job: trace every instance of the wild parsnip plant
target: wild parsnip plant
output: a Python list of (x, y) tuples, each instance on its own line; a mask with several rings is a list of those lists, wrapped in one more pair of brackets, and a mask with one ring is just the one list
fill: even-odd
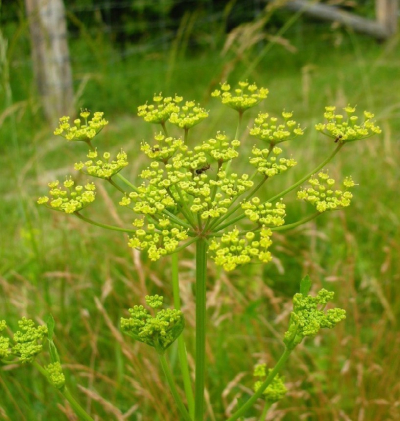
[[(71, 214), (89, 223), (108, 229), (128, 233), (130, 237), (128, 246), (144, 251), (153, 262), (170, 255), (172, 266), (171, 285), (174, 297), (174, 309), (163, 307), (163, 297), (157, 295), (144, 297), (148, 308), (140, 303), (129, 309), (129, 317), (120, 319), (121, 330), (136, 340), (153, 347), (158, 355), (170, 389), (180, 413), (180, 419), (187, 421), (203, 421), (205, 414), (204, 400), (206, 356), (206, 293), (207, 267), (210, 261), (228, 271), (253, 262), (268, 264), (272, 258), (271, 249), (274, 231), (285, 231), (310, 221), (323, 213), (349, 207), (353, 196), (350, 190), (356, 185), (350, 176), (344, 177), (340, 187), (324, 168), (346, 144), (380, 134), (380, 128), (374, 124), (373, 115), (368, 111), (358, 118), (355, 108), (347, 106), (342, 114), (333, 107), (326, 107), (324, 115), (326, 121), (314, 127), (329, 139), (333, 151), (323, 162), (283, 191), (263, 201), (256, 193), (265, 188), (269, 180), (290, 170), (297, 162), (284, 151), (281, 144), (302, 137), (305, 131), (293, 118), (293, 113), (284, 111), (278, 118), (261, 111), (250, 126), (248, 142), (255, 142), (249, 157), (240, 152), (244, 113), (267, 98), (268, 90), (242, 81), (236, 89), (225, 83), (211, 95), (238, 114), (238, 123), (233, 140), (221, 130), (212, 138), (195, 143), (194, 127), (209, 117), (209, 112), (193, 101), (185, 101), (181, 96), (167, 97), (155, 94), (152, 102), (139, 107), (137, 114), (147, 122), (160, 126), (152, 141), (142, 141), (141, 149), (151, 163), (140, 173), (138, 182), (128, 181), (120, 172), (129, 164), (127, 154), (122, 150), (114, 156), (109, 152), (99, 152), (92, 141), (108, 123), (100, 111), (92, 116), (86, 109), (71, 123), (69, 117), (62, 117), (55, 133), (71, 141), (83, 141), (89, 148), (86, 159), (75, 164), (75, 169), (88, 176), (105, 180), (121, 193), (119, 205), (132, 209), (135, 215), (130, 228), (108, 225), (92, 220), (87, 209), (96, 199), (96, 184), (88, 181), (84, 186), (75, 184), (72, 177), (49, 183), (50, 195), (39, 198), (38, 203), (60, 212)], [(334, 294), (323, 289), (310, 296), (311, 280), (306, 276), (300, 283), (300, 292), (295, 294), (287, 332), (283, 336), (283, 352), (275, 366), (267, 369), (265, 365), (257, 366), (253, 373), (258, 379), (254, 386), (254, 394), (244, 403), (238, 406), (227, 421), (242, 419), (258, 399), (265, 399), (265, 405), (259, 420), (264, 420), (271, 404), (284, 397), (286, 390), (281, 372), (292, 351), (308, 336), (314, 336), (323, 328), (330, 329), (345, 318), (345, 310), (327, 306)], [(68, 392), (59, 356), (52, 339), (54, 323), (51, 317), (46, 327), (34, 327), (33, 322), (22, 319), (20, 326), (22, 332), (14, 335), (15, 346), (5, 337), (0, 338), (1, 362), (32, 362), (69, 401), (81, 419), (92, 419)], [(181, 334), (185, 327), (179, 292), (178, 254), (192, 244), (195, 244), (196, 282), (195, 381), (193, 386), (189, 369), (185, 343)], [(283, 196), (296, 189), (298, 200), (309, 202), (316, 209), (308, 217), (290, 224), (285, 224), (286, 210)], [(174, 340), (178, 342), (178, 351), (184, 394), (180, 392), (165, 356)], [(42, 365), (37, 361), (46, 337), (49, 347), (50, 363)], [(248, 161), (249, 173), (235, 173), (236, 162)], [(0, 330), (6, 330), (3, 322)]]

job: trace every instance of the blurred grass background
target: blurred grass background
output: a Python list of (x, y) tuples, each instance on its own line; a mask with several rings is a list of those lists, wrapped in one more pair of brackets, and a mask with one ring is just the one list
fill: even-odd
[[(208, 300), (209, 310), (207, 401), (209, 420), (222, 420), (232, 411), (235, 400), (245, 399), (252, 389), (252, 367), (261, 360), (272, 366), (282, 350), (281, 340), (299, 281), (308, 272), (316, 289), (323, 287), (336, 291), (335, 304), (349, 312), (346, 322), (299, 347), (285, 369), (288, 397), (270, 410), (267, 420), (371, 421), (400, 419), (399, 319), (400, 309), (400, 251), (399, 208), (400, 64), (399, 35), (383, 44), (339, 27), (305, 19), (281, 10), (273, 13), (265, 29), (257, 30), (258, 9), (243, 21), (243, 2), (231, 2), (219, 10), (210, 10), (210, 1), (204, 7), (183, 13), (179, 28), (169, 29), (167, 8), (164, 27), (155, 27), (144, 13), (133, 27), (130, 18), (118, 23), (119, 31), (112, 32), (112, 9), (108, 12), (88, 1), (67, 6), (71, 54), (78, 110), (80, 106), (103, 111), (110, 123), (95, 142), (100, 151), (126, 149), (131, 163), (123, 175), (133, 180), (146, 163), (140, 155), (140, 141), (150, 139), (155, 128), (135, 117), (137, 106), (152, 98), (153, 92), (178, 93), (189, 99), (194, 99), (215, 113), (192, 133), (192, 138), (207, 138), (220, 129), (234, 135), (234, 113), (209, 99), (209, 92), (225, 79), (232, 83), (244, 77), (270, 89), (269, 99), (247, 116), (247, 126), (260, 109), (275, 115), (285, 109), (294, 111), (296, 120), (308, 129), (305, 137), (284, 147), (300, 164), (265, 189), (265, 197), (287, 186), (326, 157), (335, 145), (313, 131), (314, 124), (323, 120), (324, 105), (356, 104), (359, 111), (372, 110), (384, 133), (379, 137), (347, 146), (329, 167), (332, 175), (342, 178), (350, 173), (358, 184), (351, 209), (327, 214), (289, 233), (274, 235), (274, 261), (268, 265), (250, 265), (227, 275), (209, 264)], [(57, 342), (72, 391), (96, 420), (177, 420), (177, 415), (155, 355), (144, 344), (134, 343), (116, 330), (119, 320), (133, 304), (142, 303), (145, 294), (164, 294), (166, 303), (172, 303), (169, 258), (153, 263), (127, 247), (127, 237), (83, 224), (80, 220), (37, 207), (36, 199), (47, 192), (47, 182), (74, 173), (73, 164), (85, 157), (86, 147), (56, 138), (45, 122), (35, 88), (30, 61), (29, 35), (22, 2), (2, 3), (2, 30), (9, 47), (1, 62), (0, 159), (1, 170), (0, 315), (15, 330), (18, 317), (27, 316), (41, 322), (50, 311), (56, 320)], [(31, 366), (0, 368), (0, 420), (48, 420), (75, 419), (70, 408)], [(193, 248), (180, 256), (181, 278), (189, 356), (193, 364), (194, 279)], [(112, 224), (128, 224), (133, 215), (118, 206), (119, 195), (97, 181), (98, 201), (87, 212), (93, 219)], [(298, 220), (313, 211), (291, 195), (287, 196), (288, 222)], [(168, 354), (179, 383), (176, 348)], [(364, 1), (357, 10), (368, 15), (371, 2)], [(254, 142), (243, 133), (244, 148), (250, 148)], [(246, 419), (258, 419), (261, 403)], [(218, 19), (205, 19), (199, 28), (195, 23), (215, 12)], [(224, 50), (227, 40), (232, 41), (232, 49)], [(264, 37), (253, 43), (256, 34)]]

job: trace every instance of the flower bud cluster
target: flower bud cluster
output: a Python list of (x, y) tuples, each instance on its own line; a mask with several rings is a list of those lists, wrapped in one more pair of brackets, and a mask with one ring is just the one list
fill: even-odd
[[(6, 337), (0, 336), (0, 360), (8, 358), (12, 356), (17, 357), (22, 364), (32, 362), (37, 355), (42, 351), (43, 347), (42, 341), (48, 332), (47, 326), (35, 326), (35, 324), (32, 320), (23, 318), (17, 322), (20, 329), (13, 336), (14, 345), (10, 345), (10, 339)], [(6, 322), (4, 321), (0, 321), (0, 332), (6, 329)]]
[[(129, 240), (128, 245), (133, 248), (136, 248), (140, 250), (146, 250), (149, 257), (153, 262), (165, 255), (173, 253), (178, 246), (180, 242), (188, 238), (187, 229), (182, 228), (176, 224), (171, 222), (171, 220), (166, 218), (160, 218), (150, 217), (152, 218), (135, 219), (133, 224), (136, 229), (136, 231)], [(152, 223), (148, 222), (150, 219)]]
[(220, 98), (222, 103), (233, 109), (239, 111), (237, 112), (242, 113), (248, 109), (255, 106), (268, 96), (269, 90), (265, 88), (258, 88), (256, 84), (250, 84), (247, 82), (239, 82), (239, 88), (234, 89), (231, 93), (231, 86), (226, 83), (221, 84), (220, 90), (216, 90), (212, 92), (211, 96)]
[(346, 143), (370, 137), (376, 134), (381, 134), (381, 128), (375, 124), (373, 120), (374, 115), (368, 111), (364, 111), (364, 119), (360, 124), (359, 117), (354, 115), (355, 111), (355, 107), (347, 106), (344, 110), (348, 116), (346, 120), (342, 114), (335, 114), (336, 108), (335, 106), (325, 107), (325, 112), (324, 116), (328, 122), (324, 124), (320, 123), (315, 126), (316, 130), (330, 137), (335, 139), (335, 142)]
[[(2, 359), (6, 359), (11, 355), (10, 344), (10, 340), (8, 337), (0, 336), (0, 362)], [(5, 330), (7, 326), (5, 320), (0, 320), (0, 333), (4, 330)]]
[(320, 172), (317, 177), (313, 177), (309, 179), (310, 187), (301, 189), (297, 194), (298, 199), (307, 201), (308, 202), (315, 206), (318, 212), (325, 212), (325, 211), (338, 209), (349, 206), (353, 196), (349, 189), (355, 186), (355, 184), (351, 177), (346, 177), (343, 182), (343, 190), (338, 189), (334, 190), (335, 180), (330, 178), (328, 174), (324, 172)]
[(212, 240), (209, 248), (210, 252), (210, 256), (218, 266), (222, 266), (227, 271), (233, 271), (237, 266), (249, 263), (253, 258), (257, 259), (261, 262), (266, 263), (272, 260), (272, 255), (268, 250), (272, 243), (271, 238), (272, 234), (271, 230), (263, 226), (259, 232), (247, 232), (242, 239), (238, 229), (223, 234), (220, 240), (214, 239)]
[[(172, 309), (166, 309), (158, 310), (154, 316), (141, 305), (135, 305), (133, 308), (129, 309), (130, 319), (121, 318), (121, 329), (127, 334), (139, 341), (147, 344), (153, 347), (160, 353), (164, 353), (167, 348), (177, 339), (182, 332), (185, 324), (183, 314), (180, 310)], [(154, 309), (161, 306), (164, 298), (160, 296), (147, 296), (146, 301), (149, 306)]]
[(59, 362), (55, 362), (46, 366), (45, 369), (46, 370), (48, 379), (51, 385), (52, 385), (58, 389), (62, 389), (65, 385), (65, 376), (63, 373), (61, 365)]
[(50, 208), (69, 214), (79, 211), (87, 206), (95, 200), (95, 187), (94, 183), (88, 183), (84, 186), (78, 185), (74, 187), (75, 182), (70, 178), (63, 182), (64, 189), (59, 185), (59, 181), (52, 182), (48, 184), (51, 190), (49, 192), (51, 199), (46, 196), (38, 198), (37, 204), (44, 204)]
[(314, 336), (323, 328), (333, 329), (337, 323), (346, 318), (346, 314), (345, 310), (339, 308), (335, 308), (324, 311), (325, 306), (328, 302), (333, 300), (334, 294), (322, 288), (315, 297), (298, 293), (293, 296), (293, 310), (290, 317), (289, 328), (284, 337), (284, 342), (289, 349), (293, 348), (299, 344), (305, 336)]
[(228, 137), (223, 133), (217, 131), (217, 135), (213, 138), (206, 141), (201, 145), (195, 147), (194, 150), (196, 152), (202, 151), (210, 156), (212, 160), (217, 161), (219, 166), (223, 163), (231, 160), (240, 156), (237, 150), (240, 145), (240, 140), (233, 140), (229, 143)]
[(110, 161), (111, 154), (109, 152), (105, 152), (101, 158), (97, 159), (98, 155), (97, 150), (89, 151), (87, 156), (89, 159), (88, 161), (84, 162), (75, 163), (74, 168), (79, 171), (87, 175), (99, 178), (106, 179), (111, 179), (111, 177), (119, 172), (128, 165), (127, 156), (125, 152), (121, 150), (117, 155), (116, 159)]
[(250, 135), (254, 136), (271, 144), (271, 145), (275, 145), (279, 143), (293, 139), (304, 134), (304, 131), (296, 121), (292, 120), (293, 113), (283, 112), (282, 115), (284, 122), (278, 122), (278, 118), (274, 117), (270, 117), (268, 113), (259, 113), (254, 122), (253, 128), (250, 129)]
[[(277, 374), (272, 381), (263, 392), (263, 396), (267, 403), (272, 404), (282, 399), (287, 393), (287, 389), (284, 384), (284, 378), (278, 374)], [(254, 385), (254, 391), (257, 392), (264, 382), (269, 374), (271, 373), (272, 369), (266, 370), (266, 364), (259, 364), (255, 366), (253, 374), (255, 378), (256, 377), (261, 380), (256, 381)]]
[(182, 139), (176, 139), (172, 137), (167, 137), (161, 133), (158, 133), (154, 138), (156, 142), (154, 146), (152, 146), (146, 142), (143, 142), (141, 146), (141, 150), (151, 159), (162, 162), (166, 164), (171, 157), (178, 151), (185, 152), (188, 148), (184, 143)]
[(138, 116), (143, 118), (144, 121), (156, 124), (164, 124), (170, 117), (172, 113), (177, 113), (180, 111), (180, 107), (177, 105), (184, 99), (176, 95), (174, 98), (170, 97), (163, 97), (161, 93), (157, 95), (154, 95), (153, 100), (154, 104), (145, 104), (138, 107)]
[(198, 124), (209, 116), (209, 113), (203, 108), (198, 105), (196, 105), (194, 101), (186, 101), (184, 105), (179, 107), (179, 111), (173, 112), (170, 117), (169, 120), (170, 123), (175, 125), (186, 130), (187, 130)]
[(69, 141), (83, 141), (88, 142), (98, 134), (108, 123), (103, 117), (104, 113), (102, 112), (95, 112), (93, 118), (88, 121), (89, 115), (90, 117), (90, 112), (86, 110), (82, 110), (80, 114), (83, 120), (83, 122), (79, 118), (74, 120), (74, 124), (72, 127), (69, 122), (70, 118), (65, 116), (59, 119), (59, 126), (54, 132), (55, 135), (59, 135), (65, 138)]
[(256, 222), (261, 225), (269, 227), (275, 227), (283, 225), (285, 223), (285, 219), (286, 214), (285, 210), (286, 206), (282, 201), (276, 202), (275, 208), (271, 202), (262, 203), (258, 197), (254, 197), (248, 201), (244, 201), (241, 205), (247, 218), (252, 222)]
[(258, 172), (264, 175), (269, 178), (286, 171), (290, 168), (298, 164), (294, 159), (280, 158), (278, 160), (278, 156), (282, 153), (282, 149), (278, 147), (273, 147), (271, 152), (271, 148), (260, 149), (254, 146), (252, 152), (253, 157), (249, 159), (250, 164), (256, 167)]

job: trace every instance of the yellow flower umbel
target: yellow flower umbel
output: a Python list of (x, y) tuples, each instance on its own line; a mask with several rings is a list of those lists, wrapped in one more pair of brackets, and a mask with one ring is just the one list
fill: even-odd
[(334, 179), (330, 178), (328, 174), (324, 172), (320, 172), (317, 177), (313, 177), (309, 179), (310, 187), (301, 189), (297, 194), (298, 199), (304, 200), (315, 206), (318, 212), (322, 212), (344, 208), (349, 206), (353, 196), (349, 189), (355, 186), (355, 184), (351, 177), (346, 177), (343, 182), (343, 190), (334, 189), (335, 181)]
[(75, 119), (72, 127), (69, 122), (70, 118), (65, 116), (59, 119), (59, 127), (54, 132), (55, 135), (59, 135), (65, 138), (69, 141), (83, 141), (89, 144), (91, 140), (109, 123), (103, 118), (104, 112), (95, 112), (92, 119), (88, 120), (90, 113), (88, 110), (82, 110), (80, 114), (81, 119)]
[(285, 110), (282, 114), (284, 121), (279, 122), (277, 117), (270, 117), (268, 113), (259, 113), (254, 122), (253, 126), (250, 130), (249, 134), (262, 140), (266, 141), (273, 146), (279, 143), (293, 139), (304, 134), (303, 130), (297, 122), (292, 119), (293, 113), (285, 112)]
[(84, 187), (80, 185), (75, 186), (74, 181), (70, 178), (63, 183), (63, 188), (59, 185), (59, 181), (52, 182), (48, 184), (51, 190), (49, 192), (51, 199), (46, 196), (38, 198), (37, 204), (44, 204), (50, 208), (56, 210), (70, 214), (79, 211), (87, 206), (95, 200), (95, 185), (92, 183), (87, 183)]
[(157, 95), (154, 95), (153, 100), (154, 103), (149, 105), (145, 104), (138, 107), (138, 116), (143, 118), (144, 121), (156, 124), (165, 124), (166, 121), (168, 121), (172, 113), (177, 113), (180, 111), (180, 107), (177, 105), (184, 99), (176, 95), (174, 98), (170, 97), (163, 97), (161, 93)]
[(117, 155), (116, 159), (112, 160), (110, 159), (111, 155), (109, 152), (105, 152), (101, 158), (98, 157), (97, 150), (93, 150), (88, 153), (87, 158), (88, 156), (89, 160), (85, 162), (80, 162), (75, 164), (74, 168), (78, 170), (87, 175), (103, 179), (111, 179), (112, 176), (118, 173), (125, 167), (128, 165), (127, 156), (125, 152), (121, 150)]
[(239, 82), (239, 87), (235, 89), (231, 92), (231, 86), (227, 83), (221, 84), (220, 90), (216, 90), (210, 95), (219, 98), (223, 104), (237, 111), (242, 114), (247, 110), (255, 106), (268, 96), (269, 90), (265, 88), (258, 88), (256, 84), (250, 84), (247, 82)]
[(372, 136), (375, 134), (380, 134), (381, 130), (379, 126), (377, 126), (373, 120), (374, 114), (367, 111), (364, 111), (363, 121), (360, 122), (360, 117), (353, 115), (356, 111), (355, 107), (348, 106), (344, 108), (347, 118), (346, 118), (341, 114), (336, 114), (336, 106), (329, 106), (325, 108), (325, 112), (324, 116), (327, 120), (327, 123), (320, 123), (315, 126), (316, 130), (334, 139), (336, 143), (346, 143), (367, 138)]

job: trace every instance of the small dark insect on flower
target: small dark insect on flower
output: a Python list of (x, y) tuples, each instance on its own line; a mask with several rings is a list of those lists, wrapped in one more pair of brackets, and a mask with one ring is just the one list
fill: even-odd
[(156, 147), (152, 147), (154, 148), (151, 148), (152, 152), (156, 152), (160, 151), (160, 148)]
[(336, 143), (344, 136), (340, 134), (339, 134), (336, 138), (334, 142)]
[(200, 175), (206, 171), (210, 168), (210, 164), (208, 162), (206, 165), (201, 168), (200, 168), (195, 171), (197, 175)]

